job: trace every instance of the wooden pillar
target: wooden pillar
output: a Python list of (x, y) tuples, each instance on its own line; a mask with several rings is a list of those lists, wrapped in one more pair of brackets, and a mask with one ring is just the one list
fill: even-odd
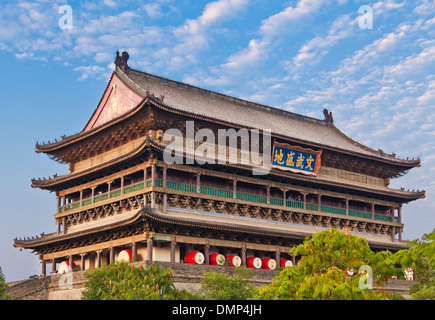
[(112, 263), (114, 260), (114, 248), (112, 245), (109, 250), (109, 263)]
[(241, 264), (242, 266), (246, 266), (246, 247), (242, 247), (241, 250)]
[(60, 213), (61, 203), (61, 197), (59, 196), (57, 197), (58, 203), (58, 211), (56, 212)]
[(125, 178), (123, 175), (121, 178), (121, 195), (125, 194), (124, 193), (124, 188)]
[(321, 199), (322, 195), (320, 194), (318, 194), (318, 210), (320, 213), (321, 209)]
[(83, 190), (80, 190), (80, 201), (79, 199), (80, 203), (80, 207), (84, 206), (83, 205)]
[(147, 166), (144, 170), (144, 188), (148, 187), (147, 186), (148, 173), (148, 169)]
[(52, 266), (51, 264), (52, 270), (51, 268), (51, 273), (54, 274), (56, 273), (56, 260), (54, 257), (52, 260)]
[(196, 175), (196, 192), (199, 193), (200, 193), (200, 179), (201, 175), (202, 174), (198, 173)]
[(110, 199), (111, 187), (111, 185), (113, 181), (114, 180), (110, 181), (106, 184), (108, 184), (108, 189), (107, 193), (108, 195), (108, 199)]
[(394, 243), (395, 239), (395, 235), (396, 231), (395, 226), (392, 227), (391, 236), (391, 241), (393, 241)]
[(376, 218), (375, 217), (375, 207), (374, 203), (371, 203), (371, 207), (372, 219)]
[(96, 268), (101, 267), (101, 254), (102, 250), (97, 250), (96, 253), (97, 254), (96, 257), (96, 261), (95, 266), (98, 267)]
[[(157, 166), (153, 165), (151, 167), (151, 186), (154, 187), (155, 187), (156, 173), (156, 167)], [(155, 209), (155, 193), (154, 190), (151, 194), (151, 208)]]
[(93, 205), (94, 201), (95, 191), (96, 186), (92, 186), (94, 187), (91, 187), (92, 191), (92, 195), (91, 200), (92, 198), (91, 202)]
[[(166, 214), (167, 212), (167, 195), (166, 191), (163, 195), (163, 213)], [(167, 174), (167, 168), (165, 167), (163, 167), (163, 188), (166, 188)]]
[(137, 245), (135, 241), (133, 241), (132, 244), (132, 258), (133, 262), (138, 261), (137, 254)]
[(346, 215), (349, 215), (349, 198), (346, 198), (345, 201)]
[(41, 260), (41, 275), (42, 277), (46, 277), (46, 262), (45, 260)]
[(283, 193), (283, 206), (286, 206), (286, 200), (287, 202), (286, 197), (286, 190), (284, 189), (282, 189)]
[(69, 258), (69, 272), (73, 272), (72, 271), (74, 263), (73, 255), (70, 255)]
[(209, 250), (210, 246), (208, 243), (204, 245), (204, 251), (205, 261), (205, 265), (209, 265), (210, 263), (209, 254)]
[(81, 270), (84, 271), (85, 269), (85, 259), (86, 253), (82, 253), (80, 254), (81, 258)]
[(66, 216), (62, 217), (62, 228), (63, 234), (66, 234), (67, 230), (66, 223), (66, 217), (64, 217)]
[(291, 255), (291, 259), (294, 267), (295, 265), (296, 267), (296, 256), (295, 255)]
[(170, 261), (171, 263), (175, 263), (175, 258), (176, 246), (176, 242), (174, 238), (173, 238), (171, 242), (170, 253)]
[(306, 209), (307, 209), (307, 194), (305, 193), (303, 193), (303, 208)]
[(233, 180), (233, 197), (234, 199), (237, 198), (237, 180)]
[(280, 267), (280, 253), (279, 249), (276, 249), (275, 254), (275, 258), (277, 266), (278, 267)]
[(270, 204), (270, 185), (267, 185), (266, 188), (267, 202), (267, 204)]
[(61, 234), (60, 233), (60, 223), (61, 225), (60, 219), (56, 219), (57, 231), (57, 235)]
[(153, 240), (151, 237), (147, 239), (147, 259), (145, 260), (150, 261), (152, 262), (153, 260)]

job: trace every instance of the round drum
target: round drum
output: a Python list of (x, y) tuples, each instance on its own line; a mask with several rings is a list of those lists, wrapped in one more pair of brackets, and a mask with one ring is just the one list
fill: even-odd
[(200, 252), (192, 251), (194, 252), (191, 252), (185, 256), (185, 263), (192, 264), (203, 264), (205, 260), (205, 259), (204, 255)]
[[(58, 271), (58, 274), (65, 274), (73, 270), (69, 270), (69, 261), (64, 261), (60, 263)], [(76, 264), (74, 262), (72, 268), (72, 269), (76, 268)]]
[(227, 261), (231, 264), (228, 266), (233, 267), (240, 267), (242, 262), (240, 257), (236, 255), (229, 255), (226, 257), (226, 261)]
[(281, 259), (280, 262), (280, 267), (284, 267), (282, 268), (288, 267), (292, 267), (293, 265), (292, 261), (290, 260), (285, 259)]
[(249, 268), (260, 269), (262, 265), (262, 262), (260, 258), (256, 257), (248, 257), (246, 261), (248, 269)]
[(217, 253), (214, 253), (209, 256), (210, 265), (224, 265), (225, 261), (225, 257), (221, 254)]
[(272, 270), (276, 268), (276, 260), (269, 258), (263, 258), (262, 260), (261, 258), (262, 265), (262, 269), (265, 269)]
[(127, 262), (131, 261), (133, 257), (132, 254), (132, 250), (128, 249), (126, 250), (122, 250), (119, 254), (117, 258), (117, 261), (127, 261)]

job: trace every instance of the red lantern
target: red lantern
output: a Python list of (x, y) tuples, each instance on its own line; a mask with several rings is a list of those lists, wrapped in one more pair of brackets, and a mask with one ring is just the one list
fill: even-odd
[(272, 270), (276, 268), (276, 261), (274, 259), (268, 258), (263, 258), (262, 260), (261, 258), (262, 265), (262, 269)]
[(230, 255), (226, 257), (226, 262), (227, 260), (230, 264), (230, 267), (240, 267), (241, 265), (241, 258), (239, 256), (235, 255)]
[(246, 261), (248, 269), (249, 268), (260, 269), (262, 265), (262, 262), (260, 258), (256, 257), (248, 257)]
[(354, 276), (354, 270), (351, 268), (347, 268), (346, 271), (346, 275), (352, 277)]
[(128, 249), (126, 250), (122, 250), (119, 254), (117, 258), (117, 261), (127, 261), (127, 262), (131, 261), (133, 257), (132, 254), (132, 250)]
[(225, 261), (225, 257), (221, 254), (217, 253), (214, 253), (209, 256), (210, 265), (224, 265)]
[[(58, 272), (59, 274), (63, 274), (67, 273), (71, 271), (69, 267), (69, 261), (67, 260), (62, 262), (61, 262), (59, 266)], [(75, 263), (73, 263), (72, 269), (73, 269), (77, 267)]]
[(205, 259), (203, 254), (200, 252), (192, 251), (194, 252), (191, 252), (185, 256), (185, 263), (192, 264), (203, 264)]
[(282, 268), (288, 267), (292, 267), (293, 265), (292, 261), (290, 260), (285, 259), (281, 259), (280, 262), (280, 267), (284, 267)]

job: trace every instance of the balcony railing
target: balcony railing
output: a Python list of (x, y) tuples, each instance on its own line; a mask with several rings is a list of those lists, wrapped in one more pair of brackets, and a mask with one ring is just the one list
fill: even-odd
[[(200, 194), (229, 198), (234, 198), (234, 193), (230, 190), (201, 186), (199, 190)], [(196, 193), (197, 191), (197, 186), (195, 185), (171, 181), (166, 181), (166, 188), (173, 190)], [(268, 197), (249, 193), (236, 192), (236, 199), (266, 204)], [(304, 209), (304, 202), (289, 200), (284, 201), (282, 198), (278, 198), (270, 197), (270, 204), (274, 205), (283, 206), (285, 201), (285, 206), (293, 208)], [(108, 193), (100, 194), (94, 197), (94, 203), (121, 196), (121, 189), (110, 191), (110, 197)], [(346, 209), (342, 208), (320, 205), (320, 211), (322, 212), (342, 215), (346, 215)], [(124, 194), (126, 194), (144, 189), (145, 182), (141, 182), (124, 187)], [(349, 209), (348, 214), (349, 216), (372, 219), (372, 213)], [(58, 208), (59, 213), (66, 212), (80, 207), (80, 201), (77, 201)], [(376, 220), (392, 222), (394, 216), (378, 214), (374, 214), (374, 219)], [(306, 203), (306, 210), (315, 211), (319, 211), (319, 207), (318, 204)], [(82, 206), (87, 206), (92, 204), (92, 198), (89, 198), (82, 201)], [(155, 179), (155, 187), (163, 187), (163, 180), (159, 179)], [(152, 187), (152, 180), (146, 180), (146, 187)], [(394, 222), (399, 222), (398, 217), (394, 217)]]

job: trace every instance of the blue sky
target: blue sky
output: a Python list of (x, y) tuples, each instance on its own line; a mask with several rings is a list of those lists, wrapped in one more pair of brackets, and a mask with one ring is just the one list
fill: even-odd
[[(368, 146), (406, 158), (421, 157), (422, 165), (399, 179), (392, 179), (392, 188), (426, 189), (426, 198), (404, 206), (403, 219), (405, 225), (404, 238), (415, 239), (435, 228), (435, 181), (435, 66), (435, 2), (427, 0), (405, 1), (327, 1), (323, 0), (267, 1), (256, 0), (178, 1), (172, 0), (138, 1), (131, 0), (61, 1), (1, 1), (0, 6), (0, 61), (3, 73), (0, 79), (1, 107), (1, 127), (0, 190), (2, 206), (0, 210), (0, 263), (7, 281), (19, 280), (40, 272), (39, 259), (28, 251), (20, 251), (12, 247), (13, 238), (54, 232), (55, 194), (30, 188), (30, 178), (67, 173), (67, 168), (34, 151), (34, 143), (49, 140), (81, 131), (98, 103), (112, 71), (115, 51), (127, 50), (130, 55), (129, 64), (134, 68), (227, 94), (322, 119), (324, 107), (332, 110), (336, 126), (352, 138)], [(373, 13), (373, 29), (361, 29), (358, 24), (363, 14), (357, 11), (364, 5), (369, 5)], [(72, 8), (72, 29), (61, 29), (58, 24), (63, 15), (58, 9), (64, 4)]]

